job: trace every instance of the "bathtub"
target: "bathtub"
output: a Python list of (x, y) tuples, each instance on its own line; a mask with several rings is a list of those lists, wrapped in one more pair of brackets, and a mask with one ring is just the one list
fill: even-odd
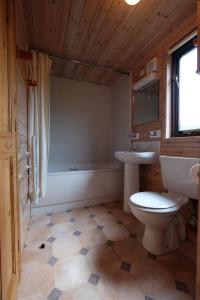
[(114, 201), (118, 201), (123, 199), (123, 166), (118, 164), (105, 163), (107, 164), (96, 164), (74, 165), (50, 165), (49, 168), (47, 182), (47, 192), (45, 198), (41, 198), (37, 204), (32, 204), (31, 209), (31, 216), (47, 213), (61, 212), (66, 210), (88, 206), (106, 203)]

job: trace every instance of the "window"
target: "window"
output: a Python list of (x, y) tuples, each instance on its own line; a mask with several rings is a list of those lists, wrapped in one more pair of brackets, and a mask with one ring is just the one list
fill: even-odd
[(189, 136), (200, 135), (200, 75), (196, 73), (197, 67), (197, 47), (195, 47), (192, 39), (177, 50), (172, 54), (172, 117), (171, 136)]

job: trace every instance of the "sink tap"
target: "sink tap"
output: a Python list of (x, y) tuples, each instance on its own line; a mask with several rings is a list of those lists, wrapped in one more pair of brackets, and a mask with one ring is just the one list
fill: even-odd
[(134, 145), (134, 141), (132, 139), (131, 142), (130, 151), (132, 151), (136, 152), (137, 151), (137, 147)]
[(147, 147), (143, 147), (143, 152), (148, 152), (149, 151)]

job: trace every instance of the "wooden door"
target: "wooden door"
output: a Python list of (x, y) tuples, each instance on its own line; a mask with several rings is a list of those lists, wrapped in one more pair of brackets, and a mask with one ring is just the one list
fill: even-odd
[(11, 0), (1, 0), (0, 3), (0, 82), (0, 270), (0, 274), (1, 289), (0, 294), (1, 300), (8, 300), (15, 299), (15, 291), (18, 280), (18, 262), (19, 258), (18, 241), (18, 210), (16, 184), (16, 139), (15, 120), (16, 106), (15, 102), (16, 96), (16, 52), (14, 24), (15, 19), (14, 8), (14, 2)]

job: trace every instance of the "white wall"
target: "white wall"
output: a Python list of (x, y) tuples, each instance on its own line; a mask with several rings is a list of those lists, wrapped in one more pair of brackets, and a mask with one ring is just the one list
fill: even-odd
[(110, 87), (92, 84), (84, 82), (55, 77), (51, 77), (51, 92), (50, 115), (50, 151), (49, 164), (77, 163), (85, 163), (110, 161), (111, 157), (111, 94)]
[(129, 76), (122, 76), (111, 88), (111, 97), (112, 101), (111, 101), (112, 123), (112, 153), (117, 150), (129, 150), (129, 140), (128, 136), (130, 132), (130, 80)]

